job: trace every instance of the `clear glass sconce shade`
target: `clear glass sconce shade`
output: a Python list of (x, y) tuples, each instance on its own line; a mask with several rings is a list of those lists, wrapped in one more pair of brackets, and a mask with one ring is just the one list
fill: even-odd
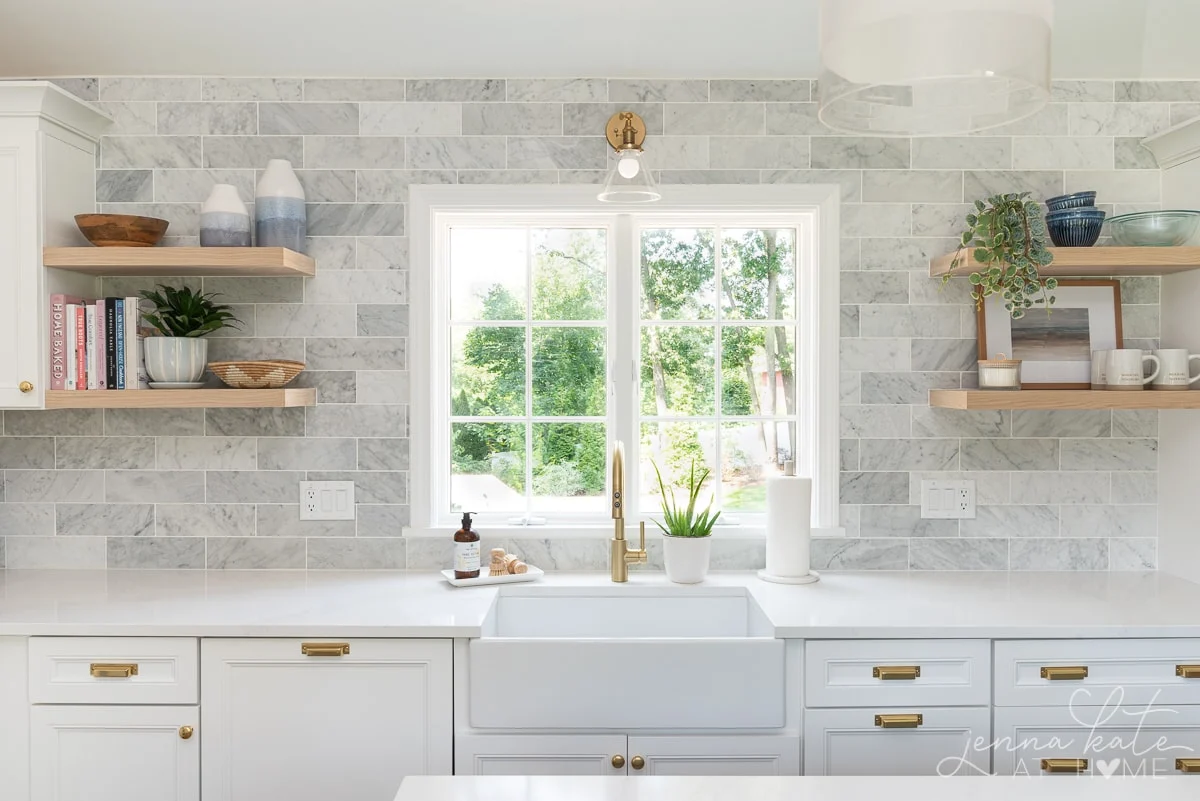
[(639, 203), (658, 201), (661, 196), (651, 170), (646, 162), (645, 153), (638, 151), (624, 151), (619, 154), (615, 152), (610, 152), (608, 171), (602, 191), (598, 194), (598, 200), (606, 202)]
[(909, 136), (958, 134), (988, 129), (1014, 122), (1040, 110), (1049, 99), (1053, 16), (1052, 0), (821, 0), (821, 71), (819, 77), (819, 117), (824, 124), (839, 131), (862, 134)]

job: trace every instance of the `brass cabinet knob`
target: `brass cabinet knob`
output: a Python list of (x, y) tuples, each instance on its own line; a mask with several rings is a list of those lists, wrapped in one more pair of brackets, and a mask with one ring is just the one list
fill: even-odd
[(645, 766), (645, 760), (642, 756), (638, 755), (632, 758), (630, 762), (632, 768), (636, 770), (642, 770)]
[(612, 757), (611, 762), (613, 768), (617, 769), (621, 769), (625, 767), (626, 761), (623, 755), (618, 754)]
[(179, 728), (179, 735), (182, 739), (187, 740), (191, 738), (194, 732), (194, 728), (191, 726), (183, 726)]
[(27, 381), (20, 382), (18, 387), (21, 392), (26, 394), (34, 390), (34, 386), (31, 382)]

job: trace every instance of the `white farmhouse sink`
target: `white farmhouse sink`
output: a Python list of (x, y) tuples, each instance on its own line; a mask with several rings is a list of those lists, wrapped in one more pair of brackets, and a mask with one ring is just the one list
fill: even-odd
[(517, 587), (503, 588), (484, 624), (482, 637), (469, 643), (470, 720), (473, 727), (513, 729), (564, 728), (715, 728), (778, 728), (784, 724), (784, 642), (774, 639), (769, 622), (743, 588), (640, 588), (627, 586), (595, 589)]

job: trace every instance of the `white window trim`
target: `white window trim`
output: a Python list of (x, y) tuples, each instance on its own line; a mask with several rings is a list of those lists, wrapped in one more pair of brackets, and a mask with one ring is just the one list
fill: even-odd
[[(797, 454), (796, 473), (814, 477), (812, 524), (816, 535), (835, 536), (844, 533), (838, 528), (840, 480), (839, 475), (839, 187), (831, 185), (739, 186), (669, 186), (662, 189), (663, 199), (653, 205), (600, 203), (592, 186), (410, 186), (409, 219), (410, 252), (410, 331), (418, 332), (419, 346), (408, 348), (411, 395), (409, 421), (410, 451), (410, 498), (413, 525), (404, 530), (407, 537), (446, 537), (445, 527), (431, 527), (433, 490), (430, 466), (439, 462), (432, 453), (431, 416), (444, 406), (436, 397), (432, 357), (439, 343), (433, 335), (432, 309), (449, 301), (439, 295), (439, 282), (431, 281), (435, 240), (445, 217), (473, 213), (525, 213), (549, 207), (564, 215), (590, 213), (656, 215), (722, 212), (807, 217), (817, 234), (815, 249), (806, 257), (818, 269), (797, 271), (801, 297), (808, 305), (798, 310), (797, 376), (811, 376), (811, 380), (798, 382), (798, 441), (816, 444), (810, 452)], [(548, 537), (609, 536), (611, 524), (537, 527), (487, 525), (488, 534)], [(761, 526), (721, 527), (721, 537), (759, 538), (765, 534)], [(798, 253), (798, 266), (807, 259)]]

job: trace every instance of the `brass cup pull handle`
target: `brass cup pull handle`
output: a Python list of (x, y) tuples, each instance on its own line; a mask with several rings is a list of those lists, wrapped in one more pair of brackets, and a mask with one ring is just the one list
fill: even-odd
[(138, 664), (134, 663), (90, 663), (90, 675), (97, 678), (128, 678), (138, 675)]
[(1041, 770), (1046, 773), (1061, 774), (1077, 774), (1087, 772), (1089, 767), (1089, 759), (1041, 759)]
[(1180, 664), (1176, 666), (1176, 676), (1187, 679), (1200, 679), (1200, 665), (1186, 665)]
[(923, 725), (923, 714), (878, 714), (874, 716), (874, 722), (875, 726), (886, 729), (907, 728), (916, 728)]
[(191, 726), (181, 726), (178, 731), (180, 738), (184, 740), (187, 740), (191, 738), (194, 732), (194, 728)]
[(623, 755), (618, 754), (613, 756), (611, 760), (612, 767), (616, 769), (621, 769), (625, 767), (626, 761)]
[(881, 680), (914, 680), (920, 677), (921, 673), (921, 666), (876, 666), (872, 668), (872, 677)]
[(31, 392), (34, 388), (33, 383), (28, 381), (23, 381), (18, 384), (19, 391), (23, 393), (27, 393)]
[(642, 770), (645, 766), (645, 758), (639, 755), (635, 755), (630, 761), (631, 767), (635, 770)]
[(1200, 773), (1200, 759), (1194, 759), (1178, 758), (1175, 762), (1175, 769), (1180, 772), (1185, 773)]
[(1040, 678), (1052, 681), (1067, 680), (1082, 680), (1088, 678), (1089, 670), (1087, 666), (1043, 666), (1040, 670)]
[(301, 651), (303, 655), (314, 657), (338, 657), (350, 654), (350, 647), (349, 643), (301, 643)]

